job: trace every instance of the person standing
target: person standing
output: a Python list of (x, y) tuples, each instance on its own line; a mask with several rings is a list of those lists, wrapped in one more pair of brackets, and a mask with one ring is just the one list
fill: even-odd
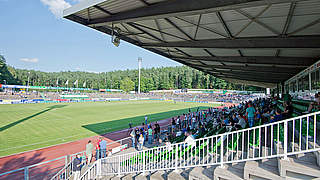
[(171, 122), (172, 126), (172, 132), (174, 132), (176, 127), (176, 122), (173, 116), (172, 120), (172, 124)]
[(248, 108), (246, 110), (246, 114), (248, 121), (250, 129), (252, 126), (253, 128), (254, 123), (255, 113), (256, 112), (254, 107), (252, 107), (252, 103), (251, 102), (248, 104)]
[(97, 160), (101, 158), (100, 155), (100, 144), (101, 140), (99, 139), (98, 139), (96, 147), (96, 160)]
[(143, 148), (144, 142), (144, 138), (143, 134), (140, 134), (139, 141), (139, 149), (137, 150), (141, 151)]
[(132, 142), (132, 147), (135, 148), (135, 139), (136, 141), (135, 135), (136, 137), (135, 129), (132, 129), (132, 130), (130, 134)]
[(74, 176), (74, 180), (78, 180), (80, 176), (81, 164), (81, 158), (79, 153), (78, 155), (77, 153), (76, 158), (73, 159), (73, 168)]
[(148, 124), (148, 118), (146, 114), (145, 117), (145, 124)]
[(91, 140), (89, 140), (87, 145), (86, 146), (86, 150), (87, 162), (88, 166), (91, 162), (92, 158), (93, 147), (94, 149), (92, 142), (91, 144)]
[(100, 154), (101, 158), (105, 158), (106, 156), (106, 147), (107, 143), (106, 140), (105, 140), (100, 137), (101, 143), (100, 141), (100, 145), (99, 143), (100, 147), (101, 155)]
[(179, 126), (181, 125), (180, 121), (180, 117), (178, 115), (177, 119), (177, 123), (176, 121), (177, 127), (178, 132), (179, 131), (181, 127)]
[(153, 134), (152, 127), (150, 124), (150, 127), (148, 129), (148, 143), (149, 145), (152, 144), (152, 136)]

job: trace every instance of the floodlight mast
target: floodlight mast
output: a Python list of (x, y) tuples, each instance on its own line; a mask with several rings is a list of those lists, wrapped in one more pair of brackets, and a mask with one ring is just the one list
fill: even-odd
[(139, 75), (138, 86), (138, 94), (140, 94), (140, 87), (141, 73), (141, 65), (142, 59), (140, 56), (138, 59), (138, 71)]

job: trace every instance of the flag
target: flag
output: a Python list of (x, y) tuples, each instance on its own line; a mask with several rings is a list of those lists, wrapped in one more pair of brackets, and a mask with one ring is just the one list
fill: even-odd
[(74, 83), (74, 85), (77, 85), (78, 84), (78, 80), (77, 79)]
[(69, 81), (68, 79), (65, 83), (65, 85), (68, 85)]
[(83, 84), (83, 87), (86, 87), (86, 80)]

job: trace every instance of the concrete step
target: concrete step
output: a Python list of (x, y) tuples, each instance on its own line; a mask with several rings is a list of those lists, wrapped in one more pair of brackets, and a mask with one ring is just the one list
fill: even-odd
[(183, 170), (179, 170), (176, 172), (177, 171), (172, 171), (168, 172), (167, 177), (167, 179), (172, 180), (184, 180), (188, 179), (186, 178), (181, 175), (182, 171)]
[(215, 168), (214, 173), (214, 180), (218, 180), (225, 179), (230, 180), (228, 179), (237, 180), (242, 180), (245, 178), (243, 177), (244, 165), (246, 164), (242, 163), (237, 163), (233, 164), (226, 164), (222, 167), (219, 166)]
[(142, 174), (144, 173), (140, 173), (134, 176), (134, 178), (136, 180), (149, 180), (150, 178), (150, 174), (148, 173)]
[(150, 174), (150, 179), (155, 180), (166, 180), (167, 178), (167, 173), (164, 171), (157, 171)]
[[(308, 141), (308, 147), (311, 149), (316, 149), (314, 148), (319, 149), (320, 147), (320, 134), (319, 134), (320, 132), (317, 132), (316, 137), (316, 143), (314, 143), (314, 139), (313, 138), (309, 140)], [(313, 154), (315, 155), (317, 164), (320, 168), (320, 151), (314, 151)], [(303, 147), (302, 148), (302, 149), (306, 149), (306, 141), (307, 141), (306, 137), (302, 136), (301, 141)], [(294, 144), (294, 149), (297, 150), (299, 149), (299, 147), (297, 143)], [(319, 122), (317, 125), (317, 130), (319, 126), (320, 129), (320, 123)], [(295, 131), (296, 135), (298, 132), (296, 129)], [(296, 155), (299, 156), (299, 154)]]
[(283, 177), (289, 176), (290, 178), (290, 174), (295, 174), (309, 176), (314, 177), (312, 178), (320, 177), (320, 169), (317, 165), (316, 163), (316, 159), (313, 153), (306, 153), (297, 158), (293, 156), (288, 158), (287, 160), (283, 159), (278, 159), (278, 164), (280, 171), (280, 176)]
[(124, 176), (120, 177), (121, 180), (130, 180), (134, 179), (135, 174), (133, 173), (129, 173), (131, 174), (122, 175)]
[(244, 179), (258, 179), (260, 178), (273, 180), (274, 179), (283, 179), (285, 178), (281, 178), (278, 172), (278, 170), (277, 159), (266, 159), (268, 160), (258, 161), (248, 161), (245, 163), (244, 170)]
[(213, 166), (211, 167), (207, 167), (209, 168), (203, 167), (196, 167), (191, 170), (189, 174), (189, 180), (210, 180), (214, 178), (213, 176), (214, 172), (214, 170), (216, 167), (217, 166)]

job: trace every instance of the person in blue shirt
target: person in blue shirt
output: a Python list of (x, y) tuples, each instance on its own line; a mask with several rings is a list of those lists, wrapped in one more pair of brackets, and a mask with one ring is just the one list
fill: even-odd
[(271, 117), (270, 122), (271, 123), (283, 120), (283, 117), (280, 110), (278, 109), (277, 108), (275, 115), (276, 116)]
[(101, 156), (99, 157), (104, 158), (106, 157), (106, 148), (107, 144), (106, 140), (105, 140), (101, 138), (100, 137), (101, 141), (99, 145), (100, 145), (100, 150)]
[(253, 128), (254, 123), (255, 113), (256, 111), (254, 107), (252, 107), (252, 103), (250, 102), (247, 109), (246, 110), (246, 114), (248, 121), (250, 129), (252, 126)]

